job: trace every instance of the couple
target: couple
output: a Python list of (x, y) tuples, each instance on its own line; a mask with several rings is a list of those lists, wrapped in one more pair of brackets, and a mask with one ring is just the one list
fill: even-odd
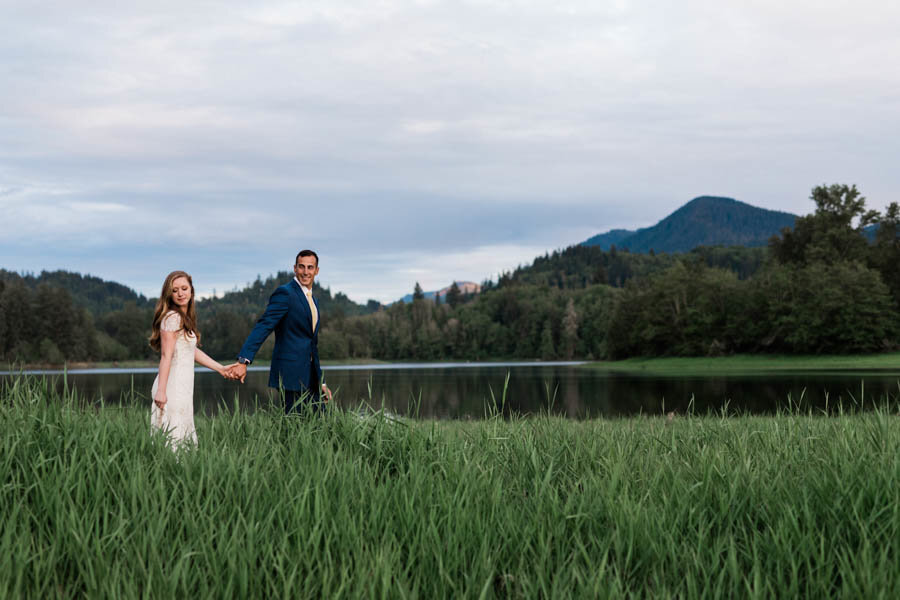
[(155, 310), (150, 345), (161, 354), (159, 373), (152, 387), (151, 428), (166, 430), (175, 446), (197, 442), (193, 416), (194, 361), (230, 379), (244, 381), (248, 366), (269, 334), (275, 331), (275, 341), (270, 370), (269, 385), (284, 394), (286, 415), (296, 410), (304, 399), (318, 404), (323, 394), (327, 403), (333, 395), (323, 382), (317, 347), (319, 318), (318, 303), (312, 296), (313, 282), (319, 271), (317, 254), (311, 250), (302, 250), (295, 259), (293, 280), (275, 290), (265, 310), (239, 352), (237, 362), (225, 367), (197, 348), (200, 336), (195, 310), (194, 288), (191, 277), (183, 271), (172, 272), (166, 278)]

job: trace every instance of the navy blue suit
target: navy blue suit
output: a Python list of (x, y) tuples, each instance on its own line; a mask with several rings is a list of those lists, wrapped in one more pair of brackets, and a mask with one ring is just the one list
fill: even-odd
[[(313, 399), (317, 401), (322, 376), (317, 347), (318, 332), (321, 319), (317, 322), (315, 332), (312, 327), (312, 314), (305, 295), (296, 280), (292, 280), (274, 291), (264, 312), (249, 335), (239, 353), (239, 357), (252, 360), (265, 339), (274, 331), (275, 341), (270, 370), (268, 386), (288, 392), (308, 392)], [(291, 405), (298, 394), (286, 394)], [(317, 311), (319, 302), (313, 298)], [(286, 406), (286, 410), (290, 410), (291, 406)]]

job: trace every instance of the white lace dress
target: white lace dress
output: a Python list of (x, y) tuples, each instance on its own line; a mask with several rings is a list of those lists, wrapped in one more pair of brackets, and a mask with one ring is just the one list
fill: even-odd
[[(194, 360), (197, 338), (192, 334), (187, 336), (181, 328), (181, 317), (177, 312), (171, 311), (165, 315), (161, 325), (161, 330), (177, 332), (174, 352), (166, 388), (167, 402), (162, 412), (154, 402), (151, 406), (151, 430), (164, 428), (168, 433), (170, 447), (177, 448), (187, 443), (197, 445), (197, 438), (194, 425), (193, 410)], [(151, 398), (155, 398), (158, 387), (159, 379), (158, 375), (151, 389)]]

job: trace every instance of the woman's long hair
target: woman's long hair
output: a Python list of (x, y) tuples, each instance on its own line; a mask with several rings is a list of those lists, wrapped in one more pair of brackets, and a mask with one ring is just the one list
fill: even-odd
[[(156, 351), (161, 351), (160, 332), (163, 319), (168, 312), (175, 311), (181, 316), (182, 324), (181, 330), (187, 335), (192, 334), (196, 336), (199, 344), (200, 333), (197, 327), (197, 320), (195, 310), (195, 297), (194, 288), (191, 276), (187, 273), (181, 270), (170, 273), (165, 279), (155, 310), (149, 344)], [(188, 280), (191, 290), (191, 295), (187, 306), (183, 309), (174, 302), (174, 280), (182, 277)]]

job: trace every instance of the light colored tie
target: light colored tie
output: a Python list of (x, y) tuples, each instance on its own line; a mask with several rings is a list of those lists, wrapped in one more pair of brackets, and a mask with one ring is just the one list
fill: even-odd
[(311, 311), (312, 317), (312, 329), (314, 333), (316, 328), (318, 319), (318, 315), (316, 307), (314, 302), (312, 296), (311, 292), (307, 291), (305, 294)]

